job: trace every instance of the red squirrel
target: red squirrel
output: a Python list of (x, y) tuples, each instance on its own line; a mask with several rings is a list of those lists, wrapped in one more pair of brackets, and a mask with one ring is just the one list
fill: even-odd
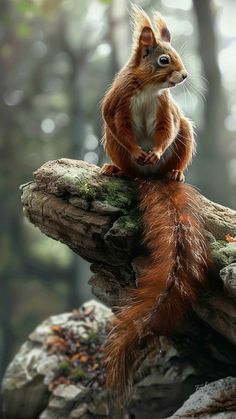
[(154, 26), (149, 18), (141, 8), (133, 6), (134, 31), (132, 53), (128, 62), (115, 78), (111, 87), (106, 94), (102, 105), (105, 132), (104, 139), (104, 147), (113, 164), (105, 164), (101, 170), (104, 175), (127, 176), (135, 179), (139, 191), (140, 207), (143, 215), (144, 231), (144, 240), (151, 256), (138, 279), (137, 289), (130, 290), (126, 305), (120, 308), (116, 315), (105, 351), (105, 363), (107, 371), (107, 386), (121, 398), (127, 396), (132, 386), (135, 372), (142, 349), (160, 335), (170, 335), (181, 321), (188, 307), (195, 303), (201, 289), (205, 283), (209, 259), (202, 221), (198, 213), (198, 193), (190, 186), (184, 184), (184, 171), (191, 161), (195, 146), (192, 126), (173, 99), (169, 89), (185, 81), (187, 73), (181, 58), (170, 44), (171, 36), (165, 20), (159, 13), (154, 13)]

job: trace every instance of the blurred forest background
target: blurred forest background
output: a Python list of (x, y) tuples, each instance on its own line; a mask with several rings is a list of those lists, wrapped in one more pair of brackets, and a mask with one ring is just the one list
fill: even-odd
[[(100, 165), (106, 160), (100, 141), (102, 134), (100, 102), (114, 75), (126, 61), (129, 55), (131, 42), (127, 0), (1, 0), (0, 9), (0, 228), (0, 377), (17, 349), (36, 325), (50, 315), (73, 309), (90, 296), (87, 284), (89, 275), (89, 265), (64, 246), (44, 236), (24, 219), (21, 209), (19, 185), (30, 180), (33, 171), (46, 161), (63, 157), (81, 159)], [(195, 122), (197, 135), (198, 153), (188, 175), (188, 180), (201, 189), (202, 193), (214, 201), (236, 208), (236, 197), (233, 193), (236, 183), (236, 59), (236, 2), (232, 0), (141, 0), (135, 2), (149, 12), (153, 9), (161, 11), (167, 19), (173, 38), (173, 45), (181, 52), (190, 76), (186, 87), (180, 86), (172, 91), (187, 115)]]

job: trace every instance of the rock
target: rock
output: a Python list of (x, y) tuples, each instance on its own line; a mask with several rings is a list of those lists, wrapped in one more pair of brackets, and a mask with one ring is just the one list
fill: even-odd
[[(24, 186), (22, 192), (22, 202), (28, 218), (46, 234), (68, 245), (76, 252), (93, 264), (96, 270), (90, 281), (94, 295), (110, 306), (117, 305), (124, 300), (127, 287), (135, 285), (135, 274), (140, 271), (141, 264), (136, 262), (145, 256), (145, 251), (142, 247), (140, 238), (142, 231), (142, 226), (137, 209), (137, 194), (135, 182), (125, 179), (111, 178), (101, 175), (98, 167), (79, 161), (63, 159), (46, 163), (34, 173), (34, 182)], [(224, 241), (225, 233), (236, 234), (236, 212), (201, 197), (202, 206), (199, 210), (203, 217), (208, 230), (208, 238), (215, 264), (219, 270), (236, 261), (236, 243), (228, 243)], [(219, 291), (220, 282), (214, 273), (214, 283), (213, 288), (203, 295), (195, 309), (196, 313), (205, 321), (225, 336), (231, 341), (235, 343), (235, 304), (230, 299), (231, 292), (235, 292), (227, 280), (224, 292)], [(221, 275), (225, 276), (222, 270)]]
[[(98, 167), (78, 160), (61, 159), (46, 163), (34, 173), (34, 182), (25, 185), (22, 189), (22, 202), (25, 213), (33, 224), (40, 228), (44, 233), (68, 245), (76, 252), (91, 262), (105, 262), (110, 261), (110, 265), (121, 266), (129, 262), (138, 252), (137, 246), (142, 227), (137, 209), (138, 200), (136, 184), (131, 180), (102, 176)], [(211, 202), (202, 196), (202, 208), (198, 208), (202, 214), (207, 228), (216, 239), (223, 240), (226, 233), (236, 234), (236, 213), (232, 210)], [(212, 237), (208, 240), (213, 241)]]
[[(109, 309), (99, 303), (92, 300), (83, 306), (85, 311), (89, 309), (93, 311), (94, 320), (87, 323), (73, 316), (73, 313), (69, 313), (53, 316), (42, 323), (29, 337), (26, 343), (20, 349), (6, 371), (2, 385), (3, 401), (3, 408), (6, 419), (35, 419), (43, 409), (47, 406), (50, 395), (48, 386), (55, 377), (55, 372), (65, 359), (64, 355), (59, 352), (55, 353), (48, 352), (46, 346), (47, 340), (52, 334), (52, 326), (64, 328), (84, 338), (85, 334), (85, 325), (87, 333), (87, 328), (90, 324), (90, 337), (92, 331), (95, 335), (98, 330), (98, 325), (104, 324), (111, 313)], [(60, 385), (55, 389), (55, 397), (65, 400), (76, 399), (82, 394), (87, 395), (87, 389), (74, 386), (66, 386)]]
[(117, 300), (122, 300), (123, 297), (125, 297), (125, 287), (131, 284), (135, 287), (135, 277), (131, 267), (118, 266), (116, 267), (104, 263), (100, 264), (95, 263), (91, 265), (91, 270), (94, 274), (89, 281), (91, 288), (92, 293), (101, 301), (105, 304), (113, 306), (116, 304)]
[(83, 416), (88, 410), (88, 406), (84, 403), (79, 406), (81, 407), (72, 410), (69, 417), (72, 418), (78, 419), (83, 417)]
[(92, 202), (91, 206), (91, 210), (100, 214), (111, 215), (120, 215), (124, 212), (119, 208), (115, 207), (111, 205), (106, 202), (102, 202), (96, 200)]
[[(47, 347), (59, 351), (50, 354), (45, 350), (46, 324), (41, 326), (41, 333), (33, 333), (27, 343), (25, 356), (20, 351), (18, 365), (25, 364), (16, 368), (18, 354), (8, 370), (5, 379), (8, 386), (4, 385), (4, 406), (18, 414), (17, 419), (22, 419), (18, 412), (24, 412), (24, 419), (31, 419), (27, 399), (34, 398), (33, 413), (41, 411), (40, 419), (51, 419), (69, 417), (80, 417), (84, 419), (101, 418), (123, 419), (127, 417), (160, 419), (170, 415), (178, 409), (172, 418), (179, 418), (186, 406), (189, 412), (202, 419), (236, 417), (234, 404), (229, 395), (234, 393), (235, 382), (225, 376), (236, 375), (236, 361), (235, 356), (236, 334), (235, 272), (236, 258), (236, 244), (225, 242), (225, 234), (236, 235), (236, 212), (212, 202), (201, 196), (199, 210), (205, 224), (209, 245), (212, 251), (214, 269), (210, 274), (209, 286), (201, 295), (172, 340), (163, 343), (150, 354), (137, 372), (135, 392), (130, 404), (119, 412), (108, 403), (101, 381), (94, 379), (88, 384), (88, 369), (81, 365), (71, 374), (71, 364), (65, 354), (67, 348), (60, 333), (48, 343)], [(98, 167), (79, 161), (63, 159), (46, 163), (34, 173), (34, 181), (22, 187), (22, 202), (25, 213), (31, 222), (47, 235), (66, 244), (74, 251), (92, 263), (93, 276), (90, 280), (93, 293), (110, 307), (119, 306), (126, 300), (127, 288), (138, 285), (138, 274), (142, 271), (147, 251), (142, 244), (142, 223), (139, 215), (136, 182), (129, 180), (102, 176)], [(84, 324), (80, 317), (64, 317), (67, 332), (72, 329), (80, 338), (85, 351), (81, 359), (86, 360), (92, 337), (93, 344), (105, 338), (98, 325), (105, 324), (102, 313), (109, 309), (97, 309), (97, 305), (94, 312), (87, 315), (92, 320)], [(207, 387), (194, 392), (196, 385), (213, 381)], [(76, 342), (71, 338), (70, 349), (76, 356)], [(194, 404), (191, 399), (179, 409), (181, 405), (193, 392)], [(28, 393), (29, 389), (36, 381), (36, 391)], [(33, 366), (27, 367), (28, 360), (34, 358)], [(19, 389), (14, 381), (15, 372), (19, 384)], [(91, 311), (91, 303), (85, 310)], [(199, 405), (203, 406), (203, 411), (199, 411)], [(20, 398), (18, 392), (23, 389)], [(27, 373), (30, 378), (27, 383)]]
[[(231, 263), (233, 264), (230, 264), (220, 271), (220, 276), (223, 282), (225, 288), (229, 296), (236, 297), (236, 263)], [(236, 251), (234, 257), (236, 258)]]
[(174, 415), (168, 419), (189, 418), (196, 417), (200, 419), (216, 419), (220, 418), (235, 419), (236, 415), (236, 377), (228, 377), (205, 385), (201, 387), (193, 394), (190, 397), (183, 405), (180, 409), (176, 411)]
[[(221, 351), (221, 361), (217, 357), (217, 352), (209, 352), (208, 345), (216, 350), (217, 337), (207, 332), (207, 341), (203, 333), (199, 334), (199, 326), (197, 318), (190, 326), (191, 332), (175, 341), (162, 337), (157, 348), (153, 348), (137, 372), (135, 391), (131, 403), (122, 410), (111, 405), (109, 397), (98, 379), (99, 374), (103, 373), (100, 365), (93, 362), (99, 362), (99, 349), (104, 341), (104, 330), (111, 314), (110, 310), (95, 301), (90, 301), (74, 312), (51, 317), (40, 325), (29, 337), (8, 368), (3, 383), (3, 400), (6, 419), (62, 419), (67, 418), (98, 419), (122, 419), (134, 415), (136, 419), (142, 419), (148, 417), (155, 419), (163, 418), (172, 413), (179, 407), (194, 390), (195, 386), (209, 379), (213, 374), (216, 378), (219, 370), (223, 369), (224, 373), (229, 369), (236, 372), (236, 364), (234, 368), (230, 356), (234, 357), (234, 349), (222, 342), (225, 352), (225, 356)], [(96, 354), (95, 361), (87, 361)], [(217, 365), (216, 369), (212, 371), (212, 365)], [(206, 362), (206, 350), (209, 356)], [(37, 382), (37, 389), (33, 387)], [(191, 346), (191, 355), (188, 353)], [(185, 341), (187, 346), (182, 346)]]
[(212, 254), (216, 263), (221, 267), (228, 265), (234, 262), (236, 262), (236, 243), (227, 243), (221, 240), (213, 242), (212, 241), (211, 246)]
[[(104, 237), (105, 241), (111, 249), (113, 249), (116, 254), (116, 257), (120, 259), (120, 264), (125, 265), (130, 259), (130, 257), (136, 244), (136, 250), (138, 253), (138, 248), (139, 246), (137, 238), (138, 233), (140, 233), (140, 227), (135, 216), (123, 216), (114, 222), (114, 223), (107, 233), (106, 233)], [(125, 252), (125, 257), (123, 256)]]
[(68, 200), (69, 203), (75, 207), (85, 210), (89, 210), (90, 206), (90, 204), (87, 200), (80, 198), (77, 196), (71, 196)]
[(58, 385), (53, 392), (54, 395), (60, 398), (62, 398), (69, 401), (74, 400), (78, 400), (78, 398), (80, 398), (84, 396), (83, 388), (78, 387), (80, 386), (71, 385), (67, 385), (63, 384), (64, 385)]
[[(111, 307), (115, 297), (117, 306), (117, 296), (124, 297), (125, 289), (134, 284), (133, 260), (146, 254), (141, 242), (142, 224), (139, 216), (137, 187), (134, 181), (101, 175), (99, 167), (77, 160), (61, 159), (46, 163), (34, 173), (34, 182), (25, 185), (22, 189), (22, 202), (25, 213), (33, 224), (40, 228), (43, 233), (66, 244), (74, 251), (101, 269), (91, 280), (94, 293)], [(224, 240), (226, 233), (236, 234), (236, 212), (201, 197), (201, 204), (199, 210), (204, 219), (214, 260), (220, 269), (235, 261), (236, 257), (235, 243), (227, 244)], [(130, 282), (124, 283), (123, 275), (117, 275), (117, 269), (121, 272), (130, 272)], [(107, 270), (108, 274), (104, 274), (104, 264)]]
[(197, 315), (201, 318), (213, 328), (218, 331), (221, 335), (225, 336), (229, 341), (236, 345), (236, 302), (229, 298), (225, 295), (221, 293), (214, 292), (213, 295), (208, 295), (202, 298), (194, 308)]

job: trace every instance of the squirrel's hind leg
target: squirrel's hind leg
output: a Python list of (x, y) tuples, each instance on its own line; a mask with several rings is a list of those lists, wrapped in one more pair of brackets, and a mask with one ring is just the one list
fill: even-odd
[(116, 166), (112, 164), (106, 164), (108, 163), (104, 164), (102, 168), (101, 169), (101, 174), (108, 176), (125, 177), (127, 177), (127, 174), (121, 170)]

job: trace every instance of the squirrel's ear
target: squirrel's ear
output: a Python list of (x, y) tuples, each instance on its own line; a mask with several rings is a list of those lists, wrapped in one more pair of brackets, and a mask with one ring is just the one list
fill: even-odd
[(154, 20), (157, 30), (158, 38), (164, 41), (169, 42), (171, 41), (171, 35), (166, 22), (162, 15), (158, 12), (154, 12)]
[(155, 37), (151, 21), (148, 16), (144, 11), (144, 10), (139, 7), (136, 5), (131, 3), (131, 11), (130, 13), (132, 21), (133, 33), (133, 47), (135, 48), (140, 46), (141, 45), (146, 46), (153, 45), (155, 42)]
[(149, 27), (144, 27), (140, 35), (139, 41), (139, 45), (143, 47), (149, 47), (154, 45), (156, 41), (155, 42), (155, 37), (153, 32), (151, 28)]

